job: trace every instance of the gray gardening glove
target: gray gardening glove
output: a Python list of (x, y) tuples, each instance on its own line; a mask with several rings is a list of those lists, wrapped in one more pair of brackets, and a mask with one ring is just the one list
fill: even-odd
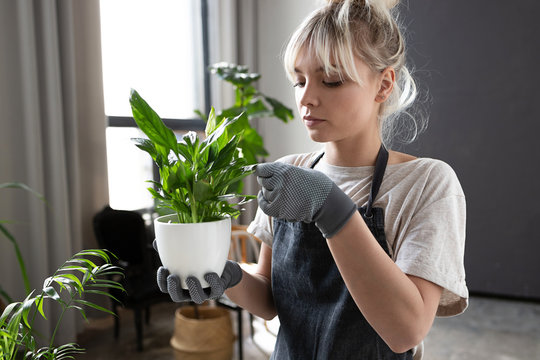
[(295, 221), (314, 222), (325, 238), (331, 238), (344, 226), (353, 214), (357, 211), (357, 207), (354, 203), (334, 182), (321, 172), (311, 169), (298, 167), (278, 162), (258, 164), (256, 168), (257, 181), (263, 187), (258, 196), (259, 206), (267, 215), (293, 222)]
[[(187, 277), (186, 282), (188, 286), (189, 290), (182, 289), (180, 278), (176, 275), (172, 274), (163, 266), (159, 267), (157, 274), (157, 281), (159, 289), (164, 293), (168, 293), (174, 302), (179, 302), (192, 301), (200, 305), (205, 301), (211, 299), (216, 299), (222, 296), (225, 290), (236, 285), (241, 281), (243, 273), (238, 263), (233, 261), (227, 260), (223, 273), (221, 277), (214, 272), (208, 273), (204, 275), (204, 279), (210, 284), (210, 288), (203, 289), (199, 280), (195, 277), (191, 276)], [(157, 252), (157, 243), (154, 239), (153, 245)]]

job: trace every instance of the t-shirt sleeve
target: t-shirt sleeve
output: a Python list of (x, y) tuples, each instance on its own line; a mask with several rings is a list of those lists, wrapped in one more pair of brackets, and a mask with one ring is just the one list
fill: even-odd
[(252, 234), (258, 238), (264, 243), (271, 247), (272, 247), (273, 237), (272, 222), (272, 218), (267, 215), (259, 208), (257, 208), (256, 214), (254, 219), (249, 225), (246, 231)]
[(465, 199), (455, 173), (450, 172), (443, 183), (438, 183), (447, 191), (436, 191), (427, 194), (427, 198), (433, 201), (419, 209), (411, 219), (395, 259), (396, 263), (404, 273), (422, 278), (432, 282), (442, 287), (443, 291), (437, 312), (437, 316), (451, 316), (461, 314), (468, 306), (468, 292), (465, 280), (464, 258), (466, 219), (466, 206)]

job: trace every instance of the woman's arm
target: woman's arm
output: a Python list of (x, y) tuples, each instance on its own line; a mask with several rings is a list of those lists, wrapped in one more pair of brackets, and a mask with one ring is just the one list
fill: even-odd
[(432, 325), (442, 292), (442, 287), (423, 279), (403, 273), (384, 251), (373, 236), (359, 213), (356, 213), (337, 234), (327, 240), (328, 245), (343, 279), (354, 300), (362, 313), (369, 323), (394, 352), (401, 353), (407, 351), (420, 343), (427, 334)]
[(226, 295), (237, 304), (251, 313), (266, 320), (270, 320), (275, 317), (277, 313), (274, 304), (271, 289), (271, 273), (272, 249), (262, 242), (258, 263), (254, 273), (250, 273), (243, 270), (243, 276), (240, 283), (226, 291)]

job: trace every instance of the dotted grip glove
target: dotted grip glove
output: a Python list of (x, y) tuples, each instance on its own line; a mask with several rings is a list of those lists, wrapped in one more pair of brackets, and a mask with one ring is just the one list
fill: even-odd
[[(188, 290), (182, 289), (180, 278), (176, 275), (172, 274), (163, 266), (159, 267), (157, 274), (157, 283), (160, 290), (164, 293), (168, 293), (174, 302), (179, 302), (192, 301), (200, 305), (205, 301), (211, 299), (216, 299), (222, 296), (225, 290), (236, 285), (241, 281), (243, 273), (238, 263), (233, 261), (227, 260), (221, 278), (217, 273), (213, 272), (205, 274), (204, 278), (210, 285), (210, 289), (203, 289), (199, 280), (193, 276), (188, 276), (185, 281), (188, 286)], [(153, 246), (157, 252), (157, 243), (154, 239)]]
[(314, 222), (325, 238), (331, 238), (344, 226), (353, 214), (357, 211), (357, 207), (354, 203), (335, 183), (322, 173), (313, 169), (303, 168), (277, 162), (258, 164), (256, 168), (257, 181), (263, 187), (258, 195), (259, 206), (263, 212), (272, 217), (292, 221)]

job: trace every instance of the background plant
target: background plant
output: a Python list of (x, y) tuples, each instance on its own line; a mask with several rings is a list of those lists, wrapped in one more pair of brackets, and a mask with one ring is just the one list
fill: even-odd
[[(235, 94), (235, 101), (233, 105), (223, 109), (215, 115), (218, 123), (225, 118), (235, 117), (242, 113), (246, 114), (246, 119), (242, 121), (243, 135), (239, 142), (238, 146), (241, 150), (248, 164), (254, 164), (260, 161), (260, 158), (268, 156), (268, 152), (264, 147), (263, 139), (257, 131), (251, 125), (252, 119), (267, 117), (276, 118), (286, 123), (293, 118), (293, 111), (274, 98), (266, 95), (255, 88), (254, 83), (260, 79), (261, 75), (258, 73), (249, 72), (248, 66), (234, 64), (225, 62), (220, 62), (210, 66), (210, 71), (221, 79), (229, 83), (233, 86)], [(206, 116), (199, 111), (198, 113), (201, 118), (206, 119)]]
[[(24, 359), (73, 359), (75, 354), (85, 352), (75, 342), (55, 347), (54, 340), (64, 315), (69, 309), (77, 310), (86, 319), (84, 308), (89, 307), (114, 315), (111, 311), (93, 303), (83, 299), (84, 294), (97, 294), (115, 299), (106, 289), (111, 288), (124, 289), (118, 282), (107, 279), (109, 277), (123, 274), (120, 268), (112, 265), (109, 254), (102, 250), (83, 250), (68, 260), (51, 276), (46, 279), (39, 294), (34, 297), (35, 291), (33, 291), (22, 301), (9, 304), (0, 317), (0, 360), (10, 360), (18, 358), (18, 354), (23, 354)], [(54, 330), (47, 346), (38, 348), (37, 341), (33, 332), (33, 325), (38, 315), (47, 319), (43, 309), (45, 301), (51, 301), (60, 305), (62, 309)], [(105, 262), (99, 266), (96, 261)]]
[[(154, 198), (159, 201), (159, 206), (175, 210), (180, 223), (193, 223), (217, 220), (229, 216), (236, 217), (241, 213), (237, 207), (255, 197), (238, 194), (236, 184), (254, 171), (252, 166), (246, 166), (248, 163), (238, 147), (244, 133), (245, 125), (248, 120), (244, 112), (233, 118), (218, 117), (213, 109), (208, 116), (205, 132), (207, 137), (202, 141), (195, 132), (188, 132), (178, 141), (173, 131), (166, 126), (158, 115), (136, 91), (132, 90), (130, 100), (133, 116), (138, 126), (149, 139), (137, 138), (133, 140), (139, 148), (147, 152), (159, 168), (160, 182), (151, 181), (156, 188), (148, 188)], [(240, 198), (239, 203), (232, 203), (231, 200)]]

